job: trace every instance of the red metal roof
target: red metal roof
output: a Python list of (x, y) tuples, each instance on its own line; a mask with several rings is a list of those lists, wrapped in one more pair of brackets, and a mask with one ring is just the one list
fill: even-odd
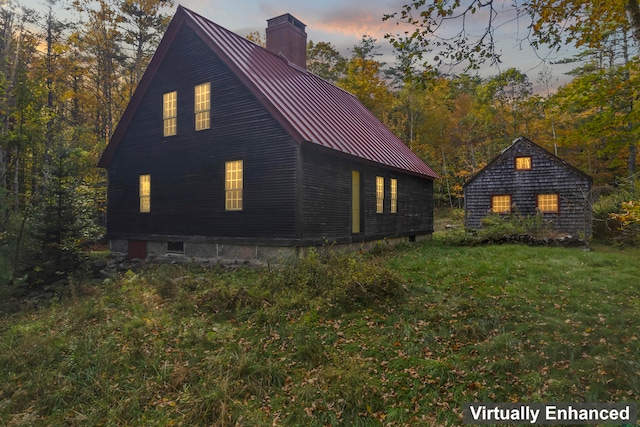
[[(183, 22), (190, 26), (254, 93), (299, 143), (309, 142), (414, 174), (434, 178), (439, 176), (351, 94), (288, 61), (284, 57), (273, 53), (183, 7), (179, 6), (167, 33), (178, 31), (171, 26), (178, 26)], [(104, 166), (108, 161), (104, 156), (99, 165)]]

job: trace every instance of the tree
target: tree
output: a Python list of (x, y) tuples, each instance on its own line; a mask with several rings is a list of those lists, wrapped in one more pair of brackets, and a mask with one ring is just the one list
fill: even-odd
[[(635, 40), (640, 42), (640, 8), (637, 0), (564, 0), (560, 1), (538, 0), (525, 0), (513, 3), (512, 7), (504, 7), (504, 2), (498, 0), (434, 1), (416, 0), (404, 5), (401, 11), (385, 15), (383, 19), (400, 21), (412, 25), (415, 30), (401, 34), (388, 34), (387, 37), (397, 49), (403, 49), (412, 44), (417, 43), (424, 48), (420, 53), (435, 51), (434, 62), (439, 66), (446, 63), (458, 64), (468, 60), (468, 66), (475, 68), (488, 60), (492, 65), (501, 62), (501, 53), (496, 50), (494, 35), (497, 28), (505, 22), (512, 20), (525, 21), (527, 31), (521, 38), (528, 41), (535, 47), (546, 45), (556, 48), (569, 43), (579, 46), (597, 47), (602, 37), (613, 29), (633, 29)], [(475, 20), (484, 19), (484, 31), (475, 37), (470, 29), (473, 16)]]
[(248, 40), (262, 47), (266, 47), (266, 37), (261, 32), (257, 31), (253, 31), (246, 36), (244, 37)]
[[(532, 93), (532, 85), (528, 79), (527, 75), (514, 68), (510, 68), (491, 79), (485, 84), (485, 103), (495, 102), (499, 110), (498, 118), (501, 120), (504, 134), (512, 138), (519, 136), (520, 122), (522, 114), (522, 107), (526, 102)], [(502, 118), (511, 116), (511, 128), (510, 130)]]
[(117, 119), (124, 108), (128, 97), (121, 94), (123, 79), (121, 78), (126, 58), (121, 45), (123, 34), (121, 28), (124, 18), (118, 12), (117, 3), (113, 0), (99, 0), (95, 2), (88, 0), (74, 0), (73, 5), (77, 12), (85, 14), (88, 18), (87, 22), (84, 27), (72, 35), (71, 39), (81, 56), (84, 67), (91, 77), (87, 83), (91, 83), (85, 88), (92, 94), (95, 101), (91, 112), (94, 117), (94, 128), (97, 139), (104, 145), (112, 133)]
[(334, 83), (344, 76), (346, 69), (346, 60), (331, 43), (323, 42), (314, 43), (313, 41), (309, 41), (307, 45), (307, 67), (310, 71), (328, 81)]
[(123, 41), (125, 45), (131, 51), (127, 67), (130, 73), (130, 97), (137, 84), (140, 80), (145, 69), (152, 56), (155, 49), (170, 20), (170, 16), (161, 12), (163, 9), (173, 7), (173, 0), (124, 0), (121, 4), (121, 9), (123, 33)]
[(35, 134), (29, 133), (31, 121), (42, 115), (41, 105), (37, 101), (37, 83), (30, 79), (29, 70), (36, 57), (38, 41), (28, 28), (26, 24), (33, 24), (38, 17), (32, 10), (14, 8), (12, 4), (3, 2), (0, 14), (0, 231), (4, 230), (11, 214), (19, 211), (21, 207), (22, 184), (29, 181), (26, 177), (26, 172), (31, 170), (24, 154), (34, 154), (29, 150), (38, 142), (34, 139), (39, 137), (41, 130)]
[(374, 59), (381, 54), (377, 53), (380, 46), (376, 45), (376, 40), (369, 36), (363, 36), (361, 42), (352, 49), (352, 56), (347, 65), (345, 76), (338, 80), (337, 85), (350, 92), (354, 95), (373, 113), (382, 121), (386, 122), (385, 117), (392, 102), (391, 94), (383, 77), (382, 66), (384, 65)]

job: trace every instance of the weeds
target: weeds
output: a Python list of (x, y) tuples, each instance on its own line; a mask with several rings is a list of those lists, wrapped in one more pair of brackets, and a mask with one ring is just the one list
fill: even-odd
[(637, 252), (613, 250), (589, 252), (508, 245), (461, 248), (434, 241), (372, 256), (311, 253), (298, 264), (278, 270), (228, 270), (183, 266), (155, 266), (104, 284), (44, 309), (0, 318), (0, 425), (137, 425), (290, 426), (360, 425), (364, 426), (461, 425), (461, 404), (471, 401), (637, 401), (639, 396), (640, 339), (634, 327), (640, 323)]

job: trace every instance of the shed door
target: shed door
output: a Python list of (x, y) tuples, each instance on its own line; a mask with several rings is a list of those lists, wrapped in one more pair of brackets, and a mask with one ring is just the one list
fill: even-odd
[(361, 233), (361, 205), (360, 176), (360, 171), (352, 171), (352, 233)]

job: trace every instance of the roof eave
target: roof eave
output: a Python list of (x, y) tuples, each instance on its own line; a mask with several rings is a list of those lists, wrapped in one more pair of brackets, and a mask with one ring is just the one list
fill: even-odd
[(109, 164), (133, 117), (163, 59), (167, 52), (185, 19), (185, 11), (183, 7), (179, 5), (176, 12), (167, 29), (159, 45), (135, 90), (107, 146), (98, 162), (98, 167), (103, 168), (108, 168)]

